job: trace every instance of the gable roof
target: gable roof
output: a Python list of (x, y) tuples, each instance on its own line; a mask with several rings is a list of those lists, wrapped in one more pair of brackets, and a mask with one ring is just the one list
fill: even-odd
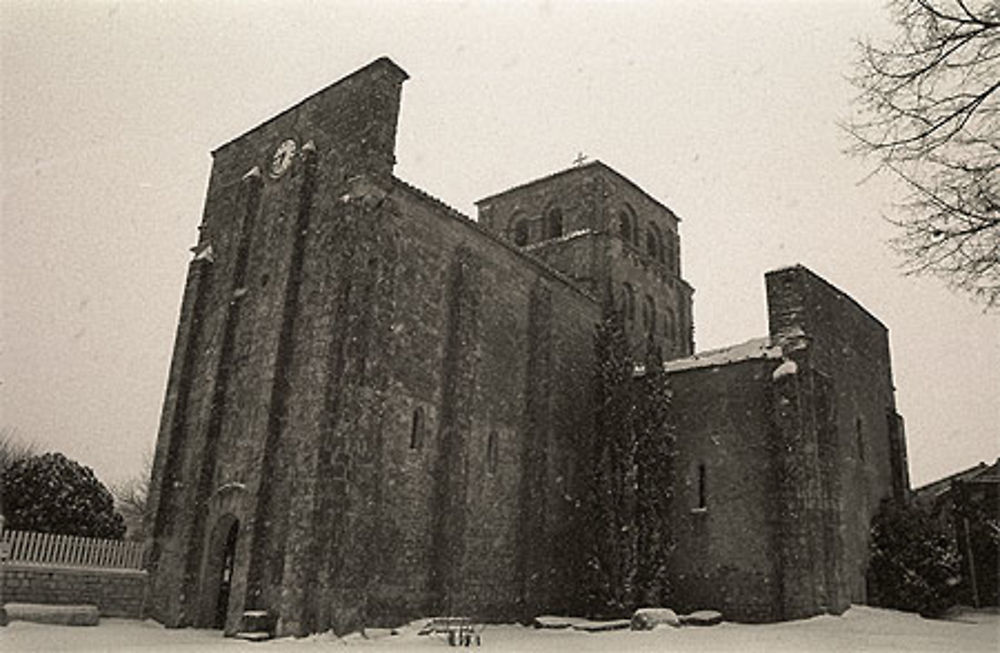
[(393, 175), (391, 181), (393, 185), (407, 192), (412, 196), (439, 210), (443, 214), (466, 226), (495, 244), (512, 253), (589, 300), (595, 302), (596, 298), (567, 275), (553, 267), (543, 260), (514, 245), (443, 201), (427, 192)]
[(913, 490), (914, 495), (923, 498), (932, 498), (947, 493), (951, 488), (953, 482), (1000, 482), (1000, 459), (990, 465), (982, 461), (976, 465), (923, 485)]
[(585, 163), (561, 170), (511, 187), (507, 189), (482, 198), (474, 202), (477, 207), (482, 204), (499, 197), (543, 183), (559, 177), (568, 175), (592, 168), (601, 170), (613, 176), (617, 179), (625, 183), (671, 215), (678, 223), (682, 220), (672, 210), (624, 175), (598, 159), (594, 159)]
[(777, 360), (782, 358), (782, 351), (780, 347), (772, 343), (771, 339), (765, 336), (722, 348), (700, 352), (688, 357), (671, 360), (664, 362), (664, 370), (668, 373), (678, 372), (686, 370), (733, 364), (749, 360)]
[(311, 100), (356, 77), (381, 69), (385, 70), (398, 77), (403, 81), (409, 79), (409, 74), (387, 56), (383, 56), (314, 92), (278, 113), (273, 115), (249, 129), (223, 143), (211, 151), (213, 157), (220, 151), (249, 134), (293, 111)]

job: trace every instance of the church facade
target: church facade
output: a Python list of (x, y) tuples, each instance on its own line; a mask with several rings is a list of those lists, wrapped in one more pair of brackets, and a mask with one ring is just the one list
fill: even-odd
[(427, 614), (469, 614), (484, 619), (514, 619), (544, 611), (571, 611), (580, 602), (577, 506), (584, 490), (587, 445), (593, 433), (592, 392), (594, 329), (606, 300), (623, 309), (629, 339), (637, 353), (650, 341), (663, 353), (674, 389), (680, 477), (672, 520), (678, 543), (673, 579), (679, 608), (717, 607), (733, 620), (767, 621), (811, 615), (864, 601), (868, 519), (882, 498), (903, 497), (908, 487), (902, 422), (895, 410), (886, 327), (849, 297), (801, 266), (768, 273), (769, 335), (719, 352), (694, 354), (691, 286), (682, 278), (678, 218), (670, 209), (601, 161), (586, 163), (482, 199), (476, 222), (393, 175), (395, 136), (405, 71), (383, 57), (216, 149), (198, 242), (188, 271), (155, 456), (149, 503), (150, 614), (169, 626), (219, 627), (235, 633), (250, 615), (271, 614), (283, 635), (400, 621)]

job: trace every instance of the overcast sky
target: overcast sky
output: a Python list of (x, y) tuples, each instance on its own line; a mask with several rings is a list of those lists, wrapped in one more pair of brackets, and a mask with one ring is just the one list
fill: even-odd
[(379, 56), (388, 55), (412, 76), (404, 86), (395, 173), (472, 216), (474, 199), (569, 166), (580, 151), (621, 171), (680, 215), (684, 275), (695, 288), (696, 349), (722, 346), (767, 333), (763, 272), (799, 261), (847, 292), (889, 326), (898, 405), (906, 421), (911, 476), (916, 485), (999, 455), (1000, 323), (935, 280), (902, 277), (887, 243), (896, 188), (888, 179), (865, 182), (867, 163), (843, 155), (848, 142), (835, 123), (851, 115), (849, 75), (855, 37), (887, 34), (885, 14), (877, 2), (617, 2), (311, 3), (267, 2), (0, 2), (2, 106), (2, 339), (0, 424), (45, 450), (62, 451), (113, 483), (136, 473), (154, 445), (187, 264), (197, 231), (211, 163), (210, 150)]

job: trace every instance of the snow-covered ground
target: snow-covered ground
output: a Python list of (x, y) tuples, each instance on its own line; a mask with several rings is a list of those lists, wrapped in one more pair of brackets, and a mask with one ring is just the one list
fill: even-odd
[[(839, 617), (825, 616), (800, 621), (766, 625), (723, 624), (712, 627), (659, 628), (649, 632), (618, 631), (591, 633), (569, 630), (539, 630), (513, 625), (486, 626), (481, 650), (510, 652), (583, 653), (591, 651), (638, 652), (709, 652), (724, 651), (781, 653), (786, 652), (964, 652), (1000, 652), (1000, 613), (967, 612), (949, 621), (925, 620), (916, 615), (858, 606)], [(186, 651), (237, 653), (244, 651), (259, 653), (342, 651), (353, 648), (359, 653), (402, 653), (413, 650), (451, 650), (442, 636), (417, 636), (415, 627), (405, 628), (397, 636), (382, 630), (368, 632), (368, 639), (356, 633), (340, 639), (328, 634), (299, 639), (282, 639), (259, 643), (224, 638), (216, 631), (183, 629), (167, 630), (153, 622), (104, 619), (98, 627), (67, 627), (15, 622), (0, 630), (0, 651), (128, 651), (159, 652)]]

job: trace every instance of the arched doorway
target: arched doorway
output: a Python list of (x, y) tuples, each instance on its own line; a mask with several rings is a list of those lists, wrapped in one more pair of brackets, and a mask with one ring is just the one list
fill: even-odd
[(233, 520), (226, 536), (223, 553), (221, 569), (218, 579), (218, 592), (215, 609), (215, 614), (213, 627), (217, 629), (224, 629), (230, 595), (239, 527), (238, 520)]
[(200, 617), (197, 621), (200, 627), (224, 629), (234, 574), (236, 553), (239, 536), (239, 521), (233, 514), (224, 514), (216, 521), (209, 543), (209, 548), (201, 583)]

